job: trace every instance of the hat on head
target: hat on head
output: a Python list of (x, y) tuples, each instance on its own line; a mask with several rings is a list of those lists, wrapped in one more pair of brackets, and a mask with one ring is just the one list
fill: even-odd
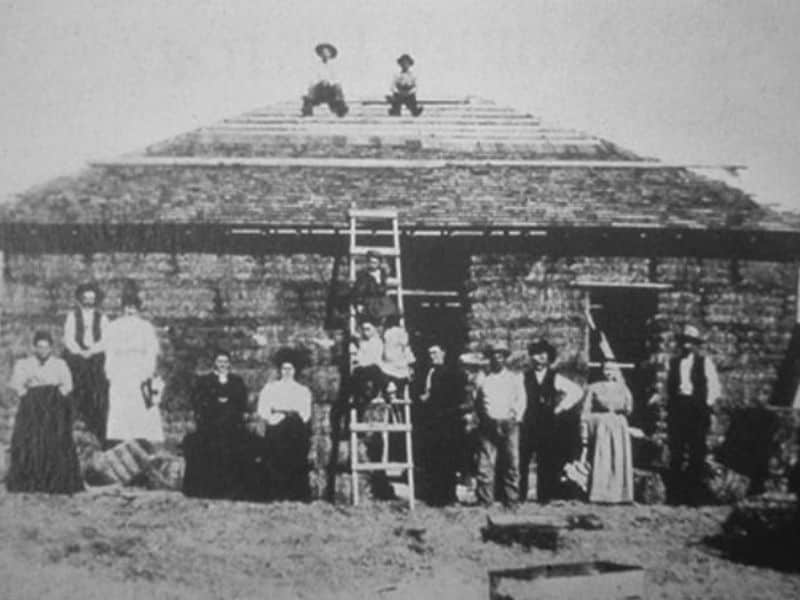
[(684, 340), (688, 340), (693, 341), (697, 343), (703, 343), (704, 339), (701, 334), (698, 328), (692, 325), (686, 324), (683, 329), (678, 335), (678, 339)]
[(321, 57), (324, 49), (328, 50), (332, 58), (336, 58), (338, 51), (335, 46), (327, 42), (319, 43), (315, 48), (315, 52)]
[(477, 368), (485, 366), (489, 363), (484, 356), (480, 353), (476, 352), (467, 352), (469, 353), (464, 353), (459, 356), (459, 362), (462, 366), (467, 367), (472, 367)]
[(94, 282), (87, 282), (79, 284), (76, 288), (75, 293), (75, 298), (79, 301), (84, 293), (90, 291), (94, 292), (96, 297), (96, 302), (99, 304), (102, 300), (104, 296), (102, 291), (98, 285)]
[(414, 61), (412, 57), (408, 54), (404, 52), (397, 60), (397, 64), (401, 65), (405, 62), (409, 63), (409, 67), (414, 65)]
[(508, 345), (505, 341), (500, 340), (489, 343), (484, 351), (485, 356), (490, 356), (496, 353), (502, 353), (506, 356), (510, 355), (510, 350)]
[(555, 347), (543, 338), (537, 338), (528, 345), (528, 354), (532, 356), (539, 353), (546, 352), (548, 356), (548, 361), (551, 363), (555, 361), (557, 354)]

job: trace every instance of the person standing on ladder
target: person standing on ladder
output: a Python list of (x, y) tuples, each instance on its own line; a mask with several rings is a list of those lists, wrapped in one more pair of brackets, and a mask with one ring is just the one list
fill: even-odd
[(357, 316), (366, 316), (376, 323), (380, 323), (389, 316), (399, 316), (398, 306), (387, 294), (387, 285), (388, 273), (379, 254), (373, 251), (366, 253), (367, 266), (357, 272), (351, 294), (351, 301)]

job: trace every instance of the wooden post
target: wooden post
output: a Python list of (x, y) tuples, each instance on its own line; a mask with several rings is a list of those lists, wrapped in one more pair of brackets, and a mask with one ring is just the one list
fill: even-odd
[(800, 265), (798, 265), (797, 278), (796, 306), (796, 323), (800, 324)]

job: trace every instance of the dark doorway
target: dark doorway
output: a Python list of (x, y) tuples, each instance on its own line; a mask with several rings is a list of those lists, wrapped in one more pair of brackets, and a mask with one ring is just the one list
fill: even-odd
[(418, 358), (418, 367), (427, 366), (427, 348), (434, 343), (441, 344), (451, 360), (455, 360), (466, 346), (468, 335), (465, 300), (465, 285), (468, 273), (469, 257), (466, 253), (454, 250), (442, 241), (435, 241), (424, 249), (404, 253), (403, 274), (405, 294), (404, 298), (406, 325), (410, 335), (412, 349)]
[(588, 340), (589, 344), (588, 353), (590, 367), (589, 380), (593, 381), (601, 378), (600, 364), (603, 358), (600, 332), (604, 333), (634, 398), (633, 414), (629, 422), (650, 432), (656, 426), (658, 416), (647, 403), (653, 392), (656, 379), (656, 367), (650, 359), (655, 348), (654, 339), (654, 320), (658, 305), (658, 290), (650, 287), (595, 287), (587, 288), (587, 300), (597, 329), (589, 333)]
[[(636, 365), (649, 357), (648, 343), (650, 327), (658, 305), (657, 291), (649, 288), (619, 287), (593, 287), (588, 290), (591, 313), (598, 330), (604, 332), (613, 351), (617, 362)], [(601, 362), (603, 355), (600, 346), (600, 335), (590, 335), (589, 357), (590, 363)]]

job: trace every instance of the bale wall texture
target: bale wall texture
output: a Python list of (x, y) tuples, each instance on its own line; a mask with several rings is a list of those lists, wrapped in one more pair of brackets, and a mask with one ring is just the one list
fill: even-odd
[[(60, 339), (65, 315), (72, 305), (75, 285), (90, 278), (98, 281), (107, 293), (105, 308), (113, 316), (119, 312), (119, 295), (124, 277), (138, 281), (144, 301), (144, 315), (156, 324), (161, 341), (160, 372), (167, 382), (163, 404), (169, 444), (177, 444), (192, 421), (187, 398), (194, 375), (209, 368), (211, 350), (219, 345), (232, 351), (235, 370), (245, 378), (253, 403), (261, 386), (275, 374), (269, 357), (281, 344), (303, 346), (311, 351), (311, 367), (300, 376), (313, 390), (315, 400), (310, 458), (315, 496), (324, 496), (333, 481), (325, 474), (334, 448), (330, 409), (339, 392), (338, 343), (327, 350), (312, 340), (324, 337), (333, 258), (317, 255), (259, 256), (112, 253), (89, 255), (6, 255), (0, 335), (0, 380), (7, 382), (14, 361), (28, 352), (33, 330), (47, 329)], [(768, 398), (795, 319), (797, 264), (686, 259), (596, 258), (561, 258), (526, 255), (473, 255), (467, 280), (469, 344), (474, 351), (491, 339), (506, 339), (514, 350), (523, 351), (532, 337), (545, 336), (558, 347), (562, 367), (578, 379), (586, 377), (584, 290), (574, 284), (589, 281), (669, 284), (672, 288), (657, 291), (657, 306), (646, 335), (652, 342), (642, 370), (652, 382), (647, 393), (663, 391), (666, 361), (674, 347), (674, 334), (688, 319), (707, 333), (707, 350), (718, 366), (724, 390), (724, 412), (713, 422), (711, 447), (719, 446), (733, 411), (758, 404)], [(797, 456), (796, 424), (787, 417), (769, 465), (772, 487), (782, 488), (790, 464)], [(0, 445), (8, 445), (15, 406), (7, 386), (0, 386)], [(653, 423), (653, 439), (664, 444), (663, 409)], [(266, 347), (256, 343), (254, 333), (267, 340)]]
[[(298, 377), (312, 389), (315, 403), (313, 438), (330, 435), (325, 406), (336, 399), (339, 387), (338, 344), (327, 350), (313, 341), (326, 335), (324, 327), (334, 259), (318, 255), (266, 256), (245, 256), (201, 254), (163, 254), (29, 255), (5, 254), (5, 286), (0, 328), (0, 446), (8, 446), (16, 403), (7, 385), (14, 361), (29, 353), (33, 331), (46, 328), (57, 339), (56, 352), (61, 353), (64, 318), (72, 306), (75, 287), (83, 281), (96, 280), (106, 292), (104, 308), (112, 317), (118, 314), (123, 278), (130, 278), (138, 282), (144, 304), (143, 315), (155, 324), (162, 344), (158, 370), (167, 383), (163, 398), (163, 411), (168, 444), (176, 447), (192, 422), (189, 395), (194, 375), (210, 369), (213, 349), (220, 346), (232, 352), (234, 370), (244, 377), (253, 404), (262, 385), (277, 374), (270, 360), (273, 352), (282, 345), (301, 346), (310, 351), (311, 366)], [(313, 470), (325, 469), (324, 459), (313, 452), (310, 457)], [(257, 333), (268, 342), (262, 347), (254, 338)], [(321, 442), (316, 438), (311, 447), (318, 450)], [(314, 488), (321, 496), (325, 489)], [(318, 474), (314, 481), (325, 479)]]
[[(663, 397), (667, 361), (675, 349), (675, 334), (688, 321), (698, 326), (707, 335), (706, 351), (717, 364), (723, 389), (722, 412), (714, 420), (709, 441), (713, 449), (722, 442), (729, 419), (735, 411), (767, 402), (775, 382), (778, 368), (788, 346), (796, 316), (797, 264), (685, 258), (647, 259), (624, 257), (600, 258), (564, 258), (524, 255), (475, 255), (470, 262), (469, 329), (471, 350), (479, 350), (487, 340), (507, 340), (512, 350), (523, 351), (532, 337), (544, 336), (558, 348), (562, 368), (578, 380), (586, 376), (586, 348), (587, 324), (584, 315), (584, 289), (575, 285), (588, 281), (622, 284), (665, 283), (672, 287), (657, 291), (657, 307), (648, 326), (649, 354), (638, 370), (652, 381), (647, 393), (659, 393)], [(782, 487), (791, 462), (797, 459), (796, 437), (786, 432), (798, 429), (787, 413), (769, 465), (773, 486)], [(653, 422), (653, 437), (663, 448), (665, 439), (664, 406)]]

